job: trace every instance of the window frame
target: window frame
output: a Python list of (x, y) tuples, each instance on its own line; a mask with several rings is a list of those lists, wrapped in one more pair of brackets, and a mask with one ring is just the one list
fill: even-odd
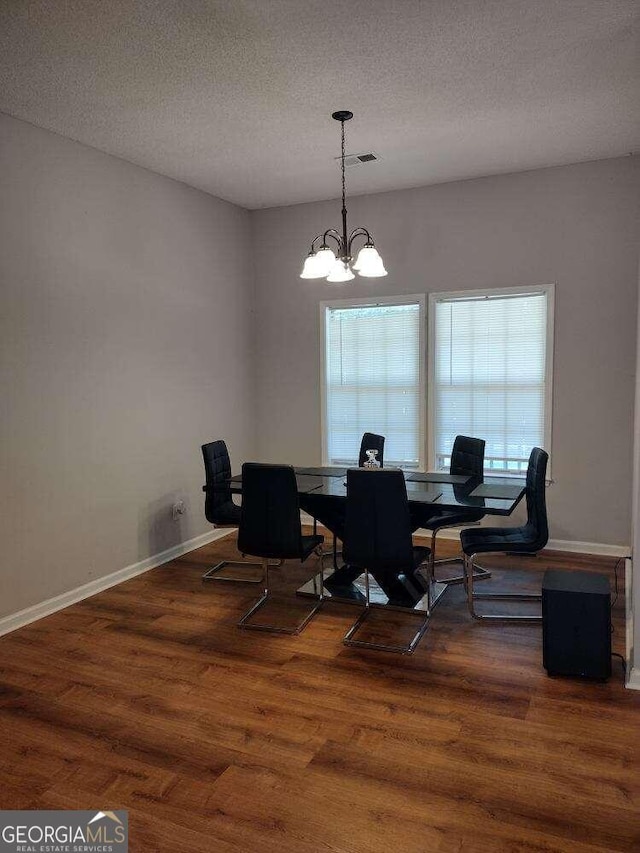
[(426, 408), (424, 404), (427, 389), (426, 354), (426, 294), (412, 294), (407, 295), (364, 298), (334, 299), (321, 301), (319, 305), (320, 327), (320, 378), (322, 465), (329, 465), (328, 454), (327, 409), (327, 391), (326, 359), (327, 351), (326, 326), (327, 309), (336, 309), (419, 304), (419, 314), (418, 356), (419, 360), (418, 401), (418, 462), (416, 470), (424, 470), (426, 441)]
[[(545, 294), (547, 314), (546, 320), (545, 364), (544, 422), (544, 448), (549, 454), (551, 463), (552, 422), (553, 418), (553, 387), (555, 282), (537, 285), (448, 291), (429, 293), (428, 310), (428, 355), (427, 402), (428, 420), (427, 433), (428, 447), (427, 456), (429, 471), (436, 471), (435, 428), (435, 364), (436, 346), (435, 323), (436, 303), (460, 300), (497, 298), (507, 296), (519, 296)], [(525, 472), (514, 472), (485, 469), (486, 475), (522, 477)], [(551, 464), (549, 465), (546, 479), (551, 480)]]

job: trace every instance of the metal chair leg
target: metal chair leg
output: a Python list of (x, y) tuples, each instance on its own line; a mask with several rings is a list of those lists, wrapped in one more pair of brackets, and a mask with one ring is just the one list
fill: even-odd
[(337, 536), (333, 533), (333, 547), (332, 549), (334, 570), (338, 571), (338, 565), (337, 561), (338, 553), (342, 553), (341, 551), (339, 552), (337, 548)]
[(324, 558), (329, 557), (333, 557), (333, 566), (335, 571), (337, 571), (339, 567), (337, 561), (338, 555), (343, 552), (337, 548), (337, 538), (335, 534), (333, 534), (333, 542), (332, 549), (323, 551), (321, 555)]
[[(265, 584), (263, 594), (241, 618), (238, 623), (239, 627), (249, 630), (254, 630), (293, 635), (299, 634), (306, 626), (324, 603), (324, 577), (322, 563), (320, 558), (320, 591), (317, 602), (308, 614), (296, 625), (292, 628), (263, 624), (249, 624), (248, 620), (271, 599), (271, 593), (269, 579), (269, 570), (270, 566), (268, 560), (263, 560)], [(271, 566), (271, 568), (281, 566), (285, 561), (281, 560)]]
[[(344, 645), (360, 648), (366, 648), (410, 655), (414, 652), (428, 627), (431, 612), (430, 583), (425, 595), (416, 606), (417, 609), (426, 600), (426, 609), (412, 610), (408, 608), (385, 605), (372, 605), (370, 599), (369, 570), (365, 568), (365, 606), (355, 623), (351, 627), (343, 639)], [(354, 638), (357, 633), (367, 620), (373, 609), (383, 609), (413, 613), (424, 613), (423, 620), (409, 643), (404, 645), (395, 645), (363, 641)]]
[[(334, 571), (338, 569), (337, 560), (338, 554), (342, 552), (337, 550), (337, 537), (333, 533), (333, 545), (332, 550), (327, 550), (321, 551), (321, 555), (323, 558), (333, 556)], [(317, 519), (313, 516), (313, 535), (317, 535)]]
[[(435, 577), (435, 567), (445, 565), (457, 565), (464, 566), (464, 560), (460, 557), (450, 558), (434, 561), (434, 579)], [(474, 567), (474, 580), (479, 581), (491, 578), (491, 572), (476, 564)], [(437, 578), (437, 582), (449, 585), (464, 584), (464, 574), (443, 578)]]
[[(456, 557), (439, 560), (435, 560), (436, 542), (437, 533), (441, 530), (448, 529), (449, 525), (433, 529), (431, 540), (431, 562), (430, 566), (431, 574), (433, 580), (448, 585), (460, 584), (465, 582), (464, 560), (463, 556)], [(444, 565), (460, 565), (463, 569), (462, 574), (452, 576), (445, 578), (436, 578), (435, 573), (436, 566), (442, 566)], [(491, 572), (479, 566), (475, 566), (474, 571), (474, 579), (479, 581), (491, 578)]]
[(342, 551), (337, 548), (337, 537), (333, 534), (333, 545), (331, 550), (322, 550), (320, 555), (323, 560), (328, 557), (332, 557), (333, 566), (333, 570), (337, 572), (340, 567), (338, 564), (338, 555), (342, 555)]
[(541, 601), (541, 594), (515, 593), (474, 593), (473, 589), (474, 577), (474, 561), (476, 554), (464, 558), (468, 607), (472, 617), (478, 621), (521, 622), (542, 622), (542, 616), (534, 615), (504, 614), (489, 613), (479, 614), (475, 608), (475, 601), (480, 600), (525, 601)]
[(212, 580), (235, 583), (247, 583), (251, 584), (262, 583), (264, 579), (262, 575), (258, 578), (248, 578), (223, 576), (219, 576), (219, 572), (223, 571), (228, 566), (261, 567), (261, 563), (239, 561), (227, 560), (223, 560), (206, 571), (202, 576), (202, 581), (207, 581)]

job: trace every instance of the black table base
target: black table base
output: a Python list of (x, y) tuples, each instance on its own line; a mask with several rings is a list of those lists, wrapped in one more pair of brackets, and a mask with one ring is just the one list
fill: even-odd
[[(344, 576), (338, 575), (338, 581), (333, 581), (334, 575), (339, 573), (334, 572), (324, 576), (324, 586), (323, 593), (325, 598), (344, 603), (364, 605), (366, 601), (366, 585), (364, 573), (360, 574), (350, 582), (344, 582)], [(369, 595), (371, 604), (377, 606), (391, 607), (395, 606), (389, 597), (370, 573), (369, 578)], [(320, 593), (321, 574), (319, 573), (297, 590), (297, 594), (303, 596), (318, 597)], [(447, 589), (447, 585), (439, 582), (431, 582), (431, 610), (435, 607)], [(415, 611), (428, 612), (428, 596), (426, 592), (418, 601), (411, 605), (397, 605), (402, 609), (411, 609)]]

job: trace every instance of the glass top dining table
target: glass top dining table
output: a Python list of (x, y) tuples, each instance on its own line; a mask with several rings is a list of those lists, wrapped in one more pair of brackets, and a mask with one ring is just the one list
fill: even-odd
[[(487, 515), (510, 516), (526, 493), (526, 478), (514, 476), (486, 475), (479, 477), (452, 475), (446, 472), (421, 472), (404, 470), (409, 504), (430, 505), (439, 510), (453, 510), (465, 508), (480, 509)], [(347, 493), (346, 481), (347, 467), (333, 466), (294, 466), (299, 494), (323, 495), (341, 502), (346, 501)], [(361, 603), (364, 599), (362, 577), (351, 582), (348, 590), (331, 587), (331, 575), (324, 577), (321, 573), (316, 575), (298, 590), (298, 594), (317, 597), (321, 588), (325, 597), (347, 602)], [(447, 589), (447, 585), (430, 578), (430, 596), (426, 595), (415, 604), (414, 610), (426, 610), (429, 606), (433, 608)], [(374, 604), (385, 605), (389, 599), (373, 582), (370, 587), (370, 596)], [(242, 494), (242, 475), (235, 475), (227, 484), (233, 493)]]
[[(439, 509), (448, 510), (467, 508), (480, 509), (488, 515), (507, 516), (512, 513), (526, 492), (526, 482), (524, 477), (489, 475), (478, 477), (449, 474), (445, 472), (418, 472), (405, 470), (405, 479), (409, 503), (432, 504)], [(347, 499), (346, 479), (347, 467), (332, 466), (294, 467), (299, 493)], [(242, 493), (242, 475), (235, 475), (229, 482), (232, 492)]]

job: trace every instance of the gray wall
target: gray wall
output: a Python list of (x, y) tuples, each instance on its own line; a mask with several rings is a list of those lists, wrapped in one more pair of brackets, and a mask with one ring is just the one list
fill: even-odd
[(637, 158), (623, 158), (353, 198), (348, 201), (350, 227), (363, 225), (373, 232), (390, 274), (384, 279), (358, 279), (345, 285), (299, 279), (298, 274), (312, 236), (339, 223), (340, 202), (327, 202), (251, 212), (256, 280), (258, 451), (264, 460), (314, 463), (321, 461), (318, 302), (329, 299), (538, 284), (556, 282), (554, 393), (552, 453), (554, 483), (548, 490), (551, 536), (556, 539), (625, 545), (630, 542), (630, 521), (637, 292), (639, 171)]
[[(251, 319), (252, 292), (248, 213), (239, 208), (36, 127), (0, 115), (0, 464), (1, 514), (0, 617), (138, 561), (210, 529), (203, 516), (201, 442), (224, 435), (238, 462), (253, 450)], [(178, 498), (187, 502), (188, 513), (179, 524), (171, 521), (170, 506)]]

